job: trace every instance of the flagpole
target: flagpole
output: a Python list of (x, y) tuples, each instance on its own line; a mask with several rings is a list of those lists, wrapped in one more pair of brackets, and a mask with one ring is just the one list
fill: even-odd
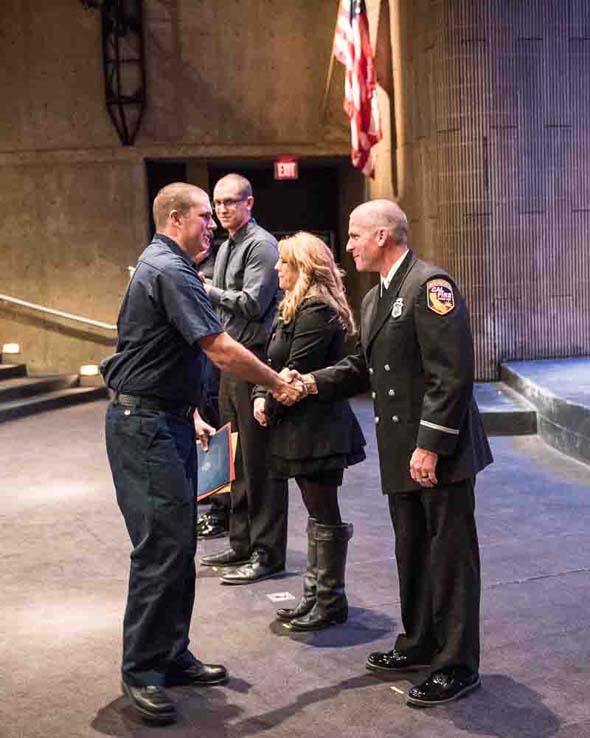
[(321, 109), (322, 111), (322, 119), (325, 121), (327, 113), (328, 97), (332, 79), (334, 66), (334, 41), (335, 41), (338, 23), (338, 17), (340, 9), (340, 0), (338, 0), (337, 8), (336, 21), (334, 28), (333, 39), (331, 47), (330, 61), (326, 79), (324, 92)]
[(332, 52), (331, 56), (330, 61), (325, 87), (322, 105), (322, 116), (325, 121), (327, 113), (327, 108), (329, 91), (333, 74), (334, 60), (334, 56)]

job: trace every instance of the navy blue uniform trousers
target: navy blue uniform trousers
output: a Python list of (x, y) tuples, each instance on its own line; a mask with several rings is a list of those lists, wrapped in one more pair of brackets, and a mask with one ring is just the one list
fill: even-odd
[(137, 410), (109, 404), (106, 419), (106, 435), (107, 451), (117, 495), (117, 501), (123, 515), (132, 546), (127, 606), (124, 618), (122, 676), (131, 686), (163, 685), (170, 669), (187, 667), (195, 659), (188, 650), (190, 625), (195, 593), (195, 552), (196, 548), (195, 495), (197, 466), (193, 424), (191, 419), (163, 411)]

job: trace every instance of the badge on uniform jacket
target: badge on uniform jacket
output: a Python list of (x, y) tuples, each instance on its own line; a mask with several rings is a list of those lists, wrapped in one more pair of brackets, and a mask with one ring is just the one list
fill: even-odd
[(403, 308), (403, 298), (399, 297), (394, 301), (392, 309), (392, 313), (391, 313), (393, 318), (398, 318), (401, 316)]
[(455, 306), (454, 294), (452, 285), (446, 280), (442, 279), (428, 280), (426, 285), (427, 295), (427, 305), (430, 310), (440, 315), (445, 315), (453, 310)]

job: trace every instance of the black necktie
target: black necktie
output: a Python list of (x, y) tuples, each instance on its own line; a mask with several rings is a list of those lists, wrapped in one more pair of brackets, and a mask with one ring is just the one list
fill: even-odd
[(232, 247), (233, 247), (234, 243), (233, 239), (229, 238), (227, 243), (227, 247), (221, 255), (222, 259), (220, 261), (219, 267), (216, 271), (218, 277), (216, 286), (222, 289), (226, 289), (226, 275), (227, 267)]

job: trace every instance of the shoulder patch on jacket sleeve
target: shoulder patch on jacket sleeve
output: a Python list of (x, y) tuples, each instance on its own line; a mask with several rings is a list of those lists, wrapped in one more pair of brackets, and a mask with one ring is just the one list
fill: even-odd
[(446, 315), (454, 309), (455, 305), (455, 301), (453, 287), (447, 280), (438, 278), (430, 280), (426, 283), (427, 301), (428, 308), (439, 315)]

